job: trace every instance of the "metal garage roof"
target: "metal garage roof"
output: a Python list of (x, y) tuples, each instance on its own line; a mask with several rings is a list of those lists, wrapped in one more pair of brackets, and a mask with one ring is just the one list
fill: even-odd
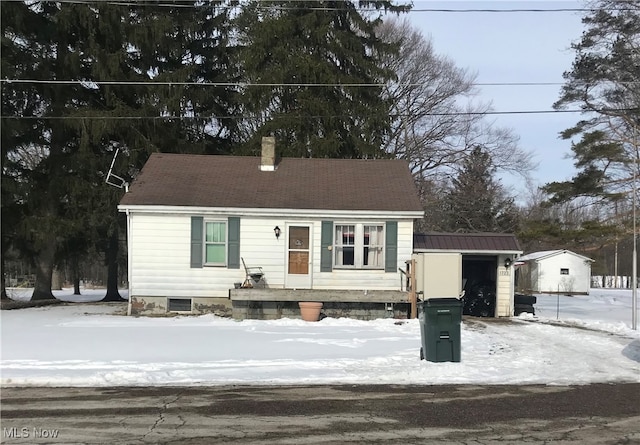
[(489, 233), (428, 233), (424, 234), (414, 234), (414, 241), (413, 248), (414, 252), (437, 251), (478, 252), (507, 253), (520, 254), (523, 252), (519, 244), (515, 235), (511, 234)]

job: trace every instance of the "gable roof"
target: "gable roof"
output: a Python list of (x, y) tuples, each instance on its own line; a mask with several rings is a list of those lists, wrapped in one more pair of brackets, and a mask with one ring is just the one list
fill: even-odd
[(527, 254), (522, 256), (517, 259), (518, 262), (537, 261), (541, 260), (558, 255), (563, 254), (569, 254), (584, 259), (585, 261), (589, 261), (594, 262), (595, 260), (565, 249), (560, 249), (558, 250), (540, 251)]
[(514, 234), (487, 233), (474, 233), (470, 234), (452, 233), (427, 233), (425, 234), (414, 234), (414, 252), (444, 250), (462, 252), (482, 252), (480, 251), (495, 252), (523, 253)]
[(230, 208), (390, 211), (411, 212), (423, 212), (407, 162), (399, 160), (326, 159), (302, 158), (282, 158), (275, 171), (260, 171), (261, 157), (208, 155), (169, 154), (153, 153), (120, 202), (120, 206), (181, 206)]

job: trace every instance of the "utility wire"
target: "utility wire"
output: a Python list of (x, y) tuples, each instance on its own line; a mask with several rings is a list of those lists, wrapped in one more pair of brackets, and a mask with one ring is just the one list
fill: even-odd
[[(99, 116), (0, 116), (3, 119), (47, 120), (74, 120), (78, 119), (99, 120), (205, 120), (230, 119), (247, 119), (246, 116), (231, 115), (219, 116), (115, 116), (109, 116), (101, 115)], [(456, 112), (426, 113), (425, 116), (468, 116), (491, 115), (521, 115), (544, 114), (577, 113), (606, 111), (611, 112), (632, 111), (636, 109), (598, 110), (567, 109), (565, 110), (532, 110), (500, 111)], [(349, 116), (333, 115), (287, 115), (288, 118), (299, 119), (343, 118)], [(403, 117), (412, 117), (408, 114), (391, 114), (390, 117), (402, 118)]]
[[(467, 8), (463, 9), (451, 8), (435, 8), (421, 7), (419, 8), (412, 8), (404, 12), (413, 13), (422, 12), (445, 13), (544, 13), (591, 12), (595, 9), (589, 8), (475, 8)], [(109, 1), (73, 0), (57, 0), (57, 3), (70, 4), (90, 4), (94, 5), (98, 3), (119, 6), (151, 7), (174, 8), (193, 8), (234, 9), (242, 7), (238, 6), (216, 4), (211, 4), (204, 2), (196, 5), (192, 0), (180, 1), (175, 1), (172, 3), (147, 3), (128, 1), (119, 1), (115, 0)], [(312, 6), (313, 3), (321, 3), (316, 0), (310, 0), (307, 2), (310, 6), (300, 6), (299, 4), (292, 6), (287, 6), (268, 4), (265, 0), (263, 5), (256, 5), (255, 8), (263, 10), (300, 10), (323, 11), (341, 11), (345, 8), (324, 6)], [(612, 11), (637, 11), (638, 7), (625, 7), (621, 8), (603, 8)], [(380, 8), (369, 7), (367, 8), (356, 8), (360, 11), (376, 12), (384, 12), (384, 9)], [(0, 3), (5, 2), (24, 2), (24, 0), (0, 0)], [(633, 1), (629, 1), (628, 4), (633, 5)], [(401, 7), (404, 5), (400, 4), (395, 6)], [(301, 3), (299, 0), (295, 3)]]
[[(428, 83), (398, 83), (394, 82), (386, 83), (262, 83), (240, 82), (176, 81), (156, 81), (151, 79), (139, 81), (132, 81), (108, 80), (104, 81), (88, 80), (53, 80), (25, 79), (15, 79), (6, 78), (0, 79), (0, 83), (9, 84), (39, 84), (62, 85), (79, 85), (89, 89), (95, 89), (94, 86), (107, 85), (146, 86), (152, 85), (163, 86), (203, 86), (226, 87), (284, 87), (288, 86), (293, 87), (372, 87), (399, 86), (428, 86)], [(471, 84), (477, 86), (557, 86), (565, 84), (561, 82), (480, 82)], [(624, 83), (628, 84), (638, 84), (640, 81), (634, 81)]]

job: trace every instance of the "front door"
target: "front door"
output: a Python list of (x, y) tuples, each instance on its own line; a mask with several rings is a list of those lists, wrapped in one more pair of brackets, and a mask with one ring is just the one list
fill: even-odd
[(308, 225), (290, 225), (288, 229), (287, 262), (287, 271), (286, 288), (311, 288), (311, 227)]

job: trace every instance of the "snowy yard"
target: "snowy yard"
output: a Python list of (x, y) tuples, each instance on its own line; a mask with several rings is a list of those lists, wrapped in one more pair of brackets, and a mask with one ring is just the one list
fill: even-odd
[[(105, 292), (85, 290), (82, 296), (73, 296), (71, 290), (56, 292), (57, 297), (76, 304), (1, 311), (1, 382), (3, 386), (37, 385), (60, 386), (284, 384), (585, 384), (593, 382), (640, 382), (640, 332), (631, 329), (631, 290), (592, 289), (591, 295), (574, 297), (539, 295), (535, 316), (524, 314), (518, 318), (493, 320), (465, 316), (461, 328), (461, 362), (434, 363), (418, 359), (421, 342), (419, 321), (383, 319), (372, 321), (327, 318), (314, 324), (295, 319), (268, 321), (236, 321), (211, 315), (162, 318), (136, 318), (122, 315), (127, 304), (91, 302), (101, 299)], [(15, 299), (28, 299), (29, 294), (15, 290), (8, 293)]]

